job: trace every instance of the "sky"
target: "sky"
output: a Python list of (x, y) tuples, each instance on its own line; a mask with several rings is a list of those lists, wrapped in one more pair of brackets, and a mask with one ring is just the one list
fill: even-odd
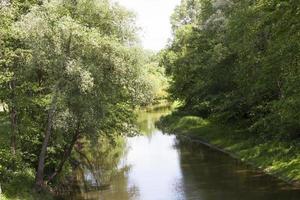
[(170, 18), (175, 8), (180, 2), (180, 0), (115, 0), (123, 6), (136, 13), (137, 15), (137, 25), (143, 29), (140, 33), (142, 44), (145, 49), (149, 49), (154, 51), (158, 51), (163, 48), (164, 48), (168, 40), (171, 36), (171, 29)]

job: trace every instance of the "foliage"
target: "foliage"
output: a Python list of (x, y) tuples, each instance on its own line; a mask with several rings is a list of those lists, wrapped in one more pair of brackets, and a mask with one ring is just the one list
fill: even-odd
[(141, 53), (140, 57), (142, 58), (141, 63), (142, 69), (144, 76), (140, 78), (143, 80), (147, 80), (146, 85), (143, 87), (147, 89), (144, 93), (144, 99), (143, 106), (149, 107), (151, 103), (152, 104), (157, 104), (161, 103), (162, 100), (166, 99), (168, 95), (166, 91), (169, 85), (169, 81), (167, 77), (165, 75), (165, 68), (161, 67), (159, 64), (160, 57), (160, 53), (156, 54), (150, 51), (144, 50), (145, 51), (141, 51)]
[(21, 157), (20, 155), (14, 156), (12, 155), (10, 151), (5, 149), (1, 149), (0, 152), (0, 182), (6, 182), (10, 181), (15, 174), (15, 173), (19, 171), (22, 171), (27, 168), (26, 167), (22, 162)]
[(299, 4), (291, 0), (281, 1), (273, 0), (269, 1), (261, 0), (254, 1), (212, 0), (184, 0), (172, 16), (174, 37), (168, 48), (164, 50), (161, 65), (165, 66), (167, 74), (172, 78), (171, 85), (169, 90), (173, 98), (184, 102), (184, 110), (192, 114), (204, 117), (214, 117), (225, 123), (233, 123), (238, 122), (254, 134), (267, 140), (273, 138), (290, 140), (299, 139), (299, 132), (300, 128), (298, 111), (299, 105), (299, 85), (300, 81), (299, 64), (299, 40), (300, 20)]
[[(160, 92), (160, 86), (163, 81), (163, 69), (158, 67), (153, 55), (148, 55), (139, 46), (137, 35), (134, 15), (119, 5), (107, 0), (56, 0), (50, 1), (22, 0), (0, 3), (0, 103), (6, 108), (0, 117), (1, 121), (5, 121), (5, 128), (0, 137), (5, 139), (0, 149), (1, 181), (8, 185), (11, 178), (13, 182), (18, 180), (17, 176), (18, 172), (26, 170), (32, 171), (31, 183), (36, 179), (36, 186), (59, 184), (58, 175), (63, 172), (67, 174), (71, 167), (71, 161), (77, 157), (72, 150), (84, 139), (97, 142), (99, 138), (106, 137), (110, 139), (118, 136), (123, 137), (131, 134), (135, 134), (136, 130), (133, 124), (134, 118), (134, 111), (137, 106), (151, 104)], [(145, 66), (149, 59), (154, 63), (150, 66)], [(156, 75), (161, 82), (152, 81)], [(9, 192), (6, 188), (4, 194)]]

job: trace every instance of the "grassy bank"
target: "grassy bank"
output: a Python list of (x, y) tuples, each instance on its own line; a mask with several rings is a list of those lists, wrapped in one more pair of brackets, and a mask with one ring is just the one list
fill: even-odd
[(194, 116), (188, 116), (170, 115), (163, 118), (158, 122), (158, 126), (168, 133), (174, 133), (180, 136), (186, 136), (193, 140), (197, 140), (212, 145), (237, 158), (254, 166), (263, 170), (267, 173), (275, 176), (287, 182), (292, 183), (298, 186), (300, 185), (300, 146), (299, 142), (292, 143), (291, 141), (287, 142), (275, 140), (268, 140), (268, 141), (235, 127), (231, 127), (217, 124), (217, 123)]

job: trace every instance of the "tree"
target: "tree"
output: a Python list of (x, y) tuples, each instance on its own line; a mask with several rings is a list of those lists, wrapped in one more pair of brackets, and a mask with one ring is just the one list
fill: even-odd
[(174, 39), (165, 51), (161, 64), (165, 66), (167, 72), (173, 79), (170, 89), (171, 96), (184, 102), (184, 110), (203, 117), (213, 117), (225, 122), (243, 121), (246, 129), (265, 138), (275, 136), (279, 138), (295, 138), (299, 137), (298, 131), (300, 126), (298, 122), (299, 116), (293, 111), (298, 105), (297, 89), (299, 80), (298, 73), (299, 63), (297, 62), (299, 55), (298, 46), (299, 37), (296, 33), (299, 28), (299, 16), (297, 12), (298, 6), (292, 1), (259, 1), (203, 0), (197, 1), (190, 0), (182, 2), (173, 15), (173, 23)]
[[(131, 134), (134, 130), (132, 125), (134, 108), (146, 102), (146, 90), (150, 84), (144, 78), (146, 73), (141, 66), (140, 55), (141, 50), (138, 46), (134, 21), (134, 15), (123, 8), (106, 0), (100, 1), (92, 0), (68, 1), (57, 1), (47, 2), (30, 4), (30, 8), (24, 3), (17, 4), (26, 10), (14, 15), (10, 15), (14, 8), (12, 4), (6, 5), (4, 15), (1, 21), (5, 28), (1, 29), (1, 44), (5, 48), (1, 53), (2, 62), (1, 67), (1, 85), (5, 90), (1, 91), (1, 100), (9, 105), (13, 118), (17, 112), (18, 125), (12, 118), (12, 124), (17, 125), (12, 128), (12, 136), (16, 135), (14, 130), (17, 130), (21, 141), (19, 147), (23, 160), (36, 170), (36, 188), (40, 190), (59, 175), (72, 155), (72, 151), (80, 139), (84, 137), (93, 140), (100, 135)], [(11, 52), (18, 55), (11, 56)], [(13, 62), (9, 60), (14, 57)]]

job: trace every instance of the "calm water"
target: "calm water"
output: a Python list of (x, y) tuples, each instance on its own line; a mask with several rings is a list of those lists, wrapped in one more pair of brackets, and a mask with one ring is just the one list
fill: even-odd
[(127, 142), (128, 149), (124, 157), (120, 162), (119, 168), (123, 169), (114, 175), (110, 187), (106, 188), (101, 191), (84, 192), (73, 197), (76, 200), (92, 199), (103, 200), (300, 200), (300, 191), (282, 182), (248, 167), (222, 153), (215, 151), (204, 146), (181, 142), (177, 141), (174, 135), (165, 135), (159, 130), (155, 128), (154, 123), (163, 113), (156, 112), (154, 113), (142, 113), (139, 119), (139, 123), (142, 133), (146, 136), (141, 136), (129, 138)]

